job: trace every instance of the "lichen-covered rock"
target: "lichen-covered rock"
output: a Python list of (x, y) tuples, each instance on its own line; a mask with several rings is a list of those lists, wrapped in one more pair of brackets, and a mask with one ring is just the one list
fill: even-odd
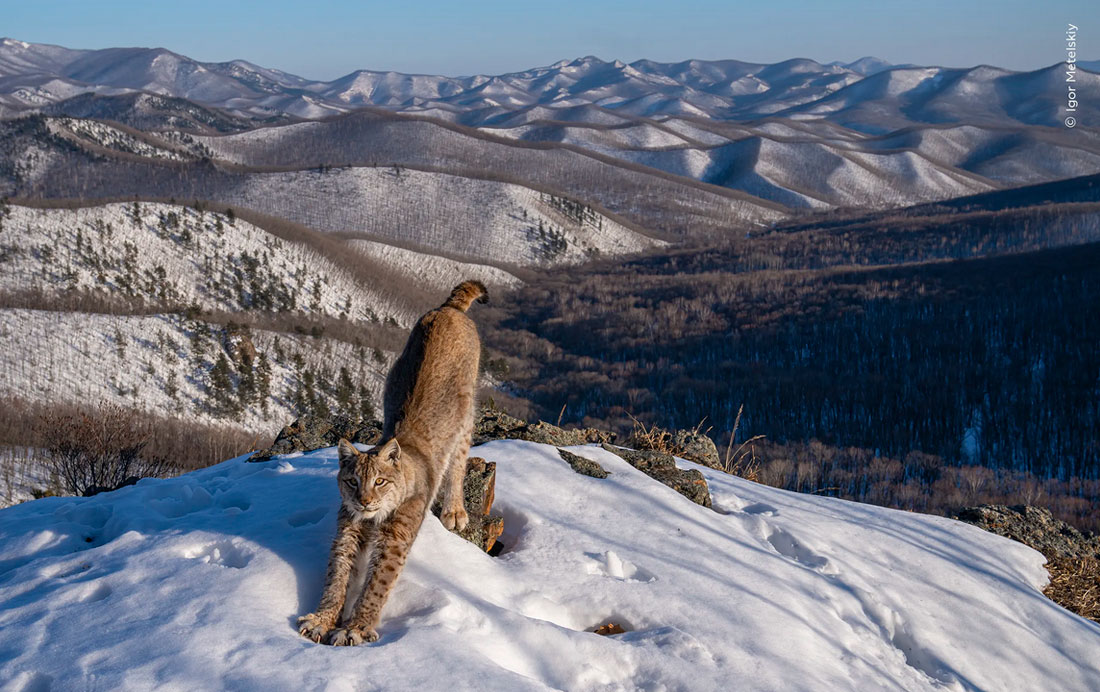
[(716, 469), (721, 469), (721, 464), (717, 448), (713, 440), (707, 435), (696, 430), (676, 430), (672, 436), (671, 445), (676, 456)]
[(502, 439), (516, 439), (558, 446), (572, 446), (593, 443), (608, 443), (616, 441), (616, 434), (591, 428), (567, 430), (543, 421), (532, 423), (510, 416), (502, 412), (490, 409), (482, 409), (476, 422), (473, 437), (473, 444), (477, 445), (491, 440)]
[(955, 518), (996, 534), (1007, 537), (1027, 545), (1050, 557), (1071, 557), (1075, 558), (1100, 557), (1100, 537), (1092, 534), (1085, 534), (1068, 524), (1055, 518), (1048, 509), (1031, 506), (981, 505), (960, 510)]
[[(496, 464), (477, 457), (470, 457), (467, 462), (467, 470), (464, 485), (464, 503), (469, 519), (467, 527), (460, 531), (453, 532), (487, 552), (490, 551), (503, 532), (503, 517), (490, 515), (492, 505), (495, 498), (495, 482)], [(432, 508), (433, 514), (438, 517), (442, 509), (441, 497), (437, 499)]]
[(603, 449), (617, 455), (642, 472), (670, 487), (694, 502), (708, 508), (712, 507), (709, 489), (701, 472), (694, 469), (681, 469), (675, 466), (674, 456), (666, 453), (649, 450), (642, 451), (621, 448), (606, 444), (601, 444)]
[(352, 442), (370, 445), (377, 443), (381, 436), (381, 423), (374, 421), (355, 422), (341, 416), (322, 419), (311, 416), (303, 416), (286, 426), (280, 431), (271, 447), (254, 453), (248, 460), (253, 462), (270, 460), (273, 456), (295, 452), (306, 452), (336, 445), (342, 437)]
[(559, 448), (558, 451), (561, 458), (569, 464), (573, 471), (579, 474), (601, 479), (605, 478), (610, 474), (596, 462)]

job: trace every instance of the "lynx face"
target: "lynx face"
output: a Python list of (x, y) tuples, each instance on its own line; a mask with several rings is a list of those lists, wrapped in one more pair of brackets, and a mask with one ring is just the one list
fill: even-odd
[(400, 469), (401, 448), (394, 439), (362, 454), (350, 444), (341, 439), (339, 447), (340, 468), (338, 475), (339, 488), (344, 506), (354, 515), (366, 519), (378, 520), (389, 516), (406, 497), (406, 480)]

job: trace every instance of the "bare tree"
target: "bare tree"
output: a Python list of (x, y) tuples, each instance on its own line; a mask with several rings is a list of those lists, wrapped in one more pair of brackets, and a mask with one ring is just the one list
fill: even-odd
[(107, 403), (95, 411), (61, 412), (48, 412), (41, 416), (37, 428), (49, 470), (57, 476), (66, 490), (74, 494), (89, 495), (117, 488), (136, 481), (139, 477), (163, 475), (170, 466), (164, 459), (144, 453), (153, 435), (152, 426), (135, 411)]

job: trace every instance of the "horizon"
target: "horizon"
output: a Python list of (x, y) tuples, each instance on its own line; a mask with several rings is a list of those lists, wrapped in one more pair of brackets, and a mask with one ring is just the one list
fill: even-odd
[[(41, 41), (29, 41), (9, 35), (0, 37), (0, 41), (10, 41), (24, 44), (50, 46), (79, 51), (94, 51), (114, 49), (164, 51), (202, 63), (221, 64), (236, 62), (245, 62), (261, 68), (274, 70), (311, 81), (332, 82), (358, 72), (395, 73), (413, 76), (432, 76), (458, 79), (479, 76), (494, 76), (519, 73), (584, 60), (595, 60), (605, 64), (618, 62), (628, 65), (644, 61), (670, 65), (691, 62), (715, 63), (720, 62), (735, 62), (765, 66), (794, 61), (805, 60), (824, 66), (836, 65), (846, 67), (864, 60), (881, 61), (889, 66), (884, 69), (907, 68), (970, 69), (984, 66), (1019, 73), (1048, 69), (1061, 64), (1064, 60), (1028, 68), (1016, 69), (993, 63), (957, 64), (911, 63), (894, 63), (872, 54), (863, 55), (850, 60), (827, 60), (801, 55), (794, 55), (771, 62), (762, 62), (732, 57), (706, 58), (692, 57), (670, 60), (658, 60), (644, 56), (629, 60), (619, 57), (609, 58), (593, 54), (563, 57), (543, 64), (512, 67), (499, 72), (469, 72), (465, 73), (415, 72), (381, 69), (370, 67), (357, 67), (327, 79), (319, 78), (295, 72), (263, 63), (249, 57), (240, 56), (222, 60), (207, 60), (164, 45), (114, 45), (94, 48)], [(1076, 63), (1090, 67), (1078, 68), (1093, 72), (1100, 70), (1100, 56), (1096, 59), (1078, 59)]]
[[(802, 57), (823, 64), (848, 64), (872, 56), (894, 65), (964, 68), (985, 65), (1016, 71), (1040, 70), (1065, 60), (1063, 33), (1067, 22), (1084, 27), (1100, 25), (1100, 8), (1074, 8), (1066, 22), (1053, 23), (1046, 13), (1023, 0), (977, 0), (964, 6), (944, 0), (923, 3), (921, 7), (881, 7), (864, 0), (847, 0), (825, 7), (801, 0), (779, 7), (757, 4), (735, 7), (712, 0), (698, 0), (673, 8), (652, 0), (639, 0), (627, 8), (624, 3), (604, 2), (595, 6), (568, 0), (551, 7), (516, 7), (494, 0), (459, 9), (435, 0), (404, 8), (320, 0), (305, 17), (286, 1), (272, 2), (261, 15), (245, 4), (195, 0), (186, 15), (128, 0), (91, 5), (70, 0), (56, 2), (48, 16), (32, 7), (5, 1), (5, 32), (20, 41), (85, 50), (125, 47), (161, 48), (206, 63), (244, 61), (318, 81), (330, 81), (359, 70), (459, 77), (511, 73), (590, 55), (629, 64), (641, 59), (664, 63), (729, 60), (766, 65)], [(794, 56), (788, 46), (799, 46)]]

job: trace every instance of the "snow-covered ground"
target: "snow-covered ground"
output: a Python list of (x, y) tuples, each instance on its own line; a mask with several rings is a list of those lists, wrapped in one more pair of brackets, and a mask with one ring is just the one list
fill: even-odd
[(207, 310), (311, 313), (360, 321), (390, 317), (402, 324), (411, 324), (417, 315), (397, 304), (375, 286), (366, 286), (330, 258), (303, 244), (284, 240), (255, 225), (218, 213), (165, 203), (116, 203), (72, 209), (38, 209), (10, 204), (7, 214), (0, 217), (0, 254), (4, 259), (4, 272), (0, 273), (0, 290), (21, 291), (36, 289), (58, 293), (67, 290), (91, 291), (116, 297), (139, 298), (152, 303), (182, 305), (195, 304)]
[[(593, 254), (614, 255), (634, 252), (662, 244), (590, 209), (582, 221), (560, 213), (548, 195), (522, 185), (395, 167), (352, 167), (252, 174), (234, 186), (218, 193), (218, 198), (299, 223), (319, 231), (367, 233), (384, 241), (413, 244), (432, 251), (464, 257), (470, 261), (534, 265), (582, 262)], [(202, 140), (214, 149), (228, 137)], [(564, 242), (556, 245), (546, 236), (552, 232)]]
[[(0, 308), (0, 395), (16, 396), (33, 403), (97, 404), (104, 402), (137, 408), (154, 414), (194, 422), (231, 424), (270, 435), (297, 415), (293, 395), (307, 370), (315, 377), (320, 391), (336, 383), (341, 368), (346, 368), (355, 388), (364, 387), (375, 404), (380, 403), (386, 368), (395, 354), (359, 348), (344, 341), (256, 329), (248, 332), (257, 354), (263, 354), (270, 367), (270, 397), (265, 411), (257, 396), (248, 401), (236, 417), (228, 418), (213, 410), (211, 369), (225, 349), (222, 326), (165, 314), (138, 316)], [(229, 357), (235, 380), (246, 368)]]
[[(595, 446), (570, 448), (601, 463), (612, 475), (601, 480), (575, 474), (551, 446), (499, 440), (472, 451), (498, 464), (495, 511), (505, 515), (504, 553), (494, 559), (448, 532), (431, 516), (426, 521), (382, 619), (378, 644), (340, 649), (312, 643), (296, 634), (296, 618), (316, 606), (336, 516), (335, 449), (250, 464), (238, 459), (170, 480), (151, 480), (94, 498), (46, 498), (0, 511), (0, 675), (9, 689), (468, 690), (1095, 690), (1100, 688), (1100, 628), (1045, 599), (1043, 557), (1026, 547), (950, 520), (775, 490), (700, 467), (709, 482), (717, 512), (698, 506)], [(604, 638), (590, 631), (607, 622), (622, 624), (628, 632)]]
[(420, 252), (374, 241), (351, 239), (347, 245), (356, 251), (408, 277), (410, 281), (446, 296), (455, 285), (469, 279), (479, 279), (491, 287), (501, 286), (513, 289), (522, 283), (514, 274), (488, 265), (458, 261), (425, 252)]

